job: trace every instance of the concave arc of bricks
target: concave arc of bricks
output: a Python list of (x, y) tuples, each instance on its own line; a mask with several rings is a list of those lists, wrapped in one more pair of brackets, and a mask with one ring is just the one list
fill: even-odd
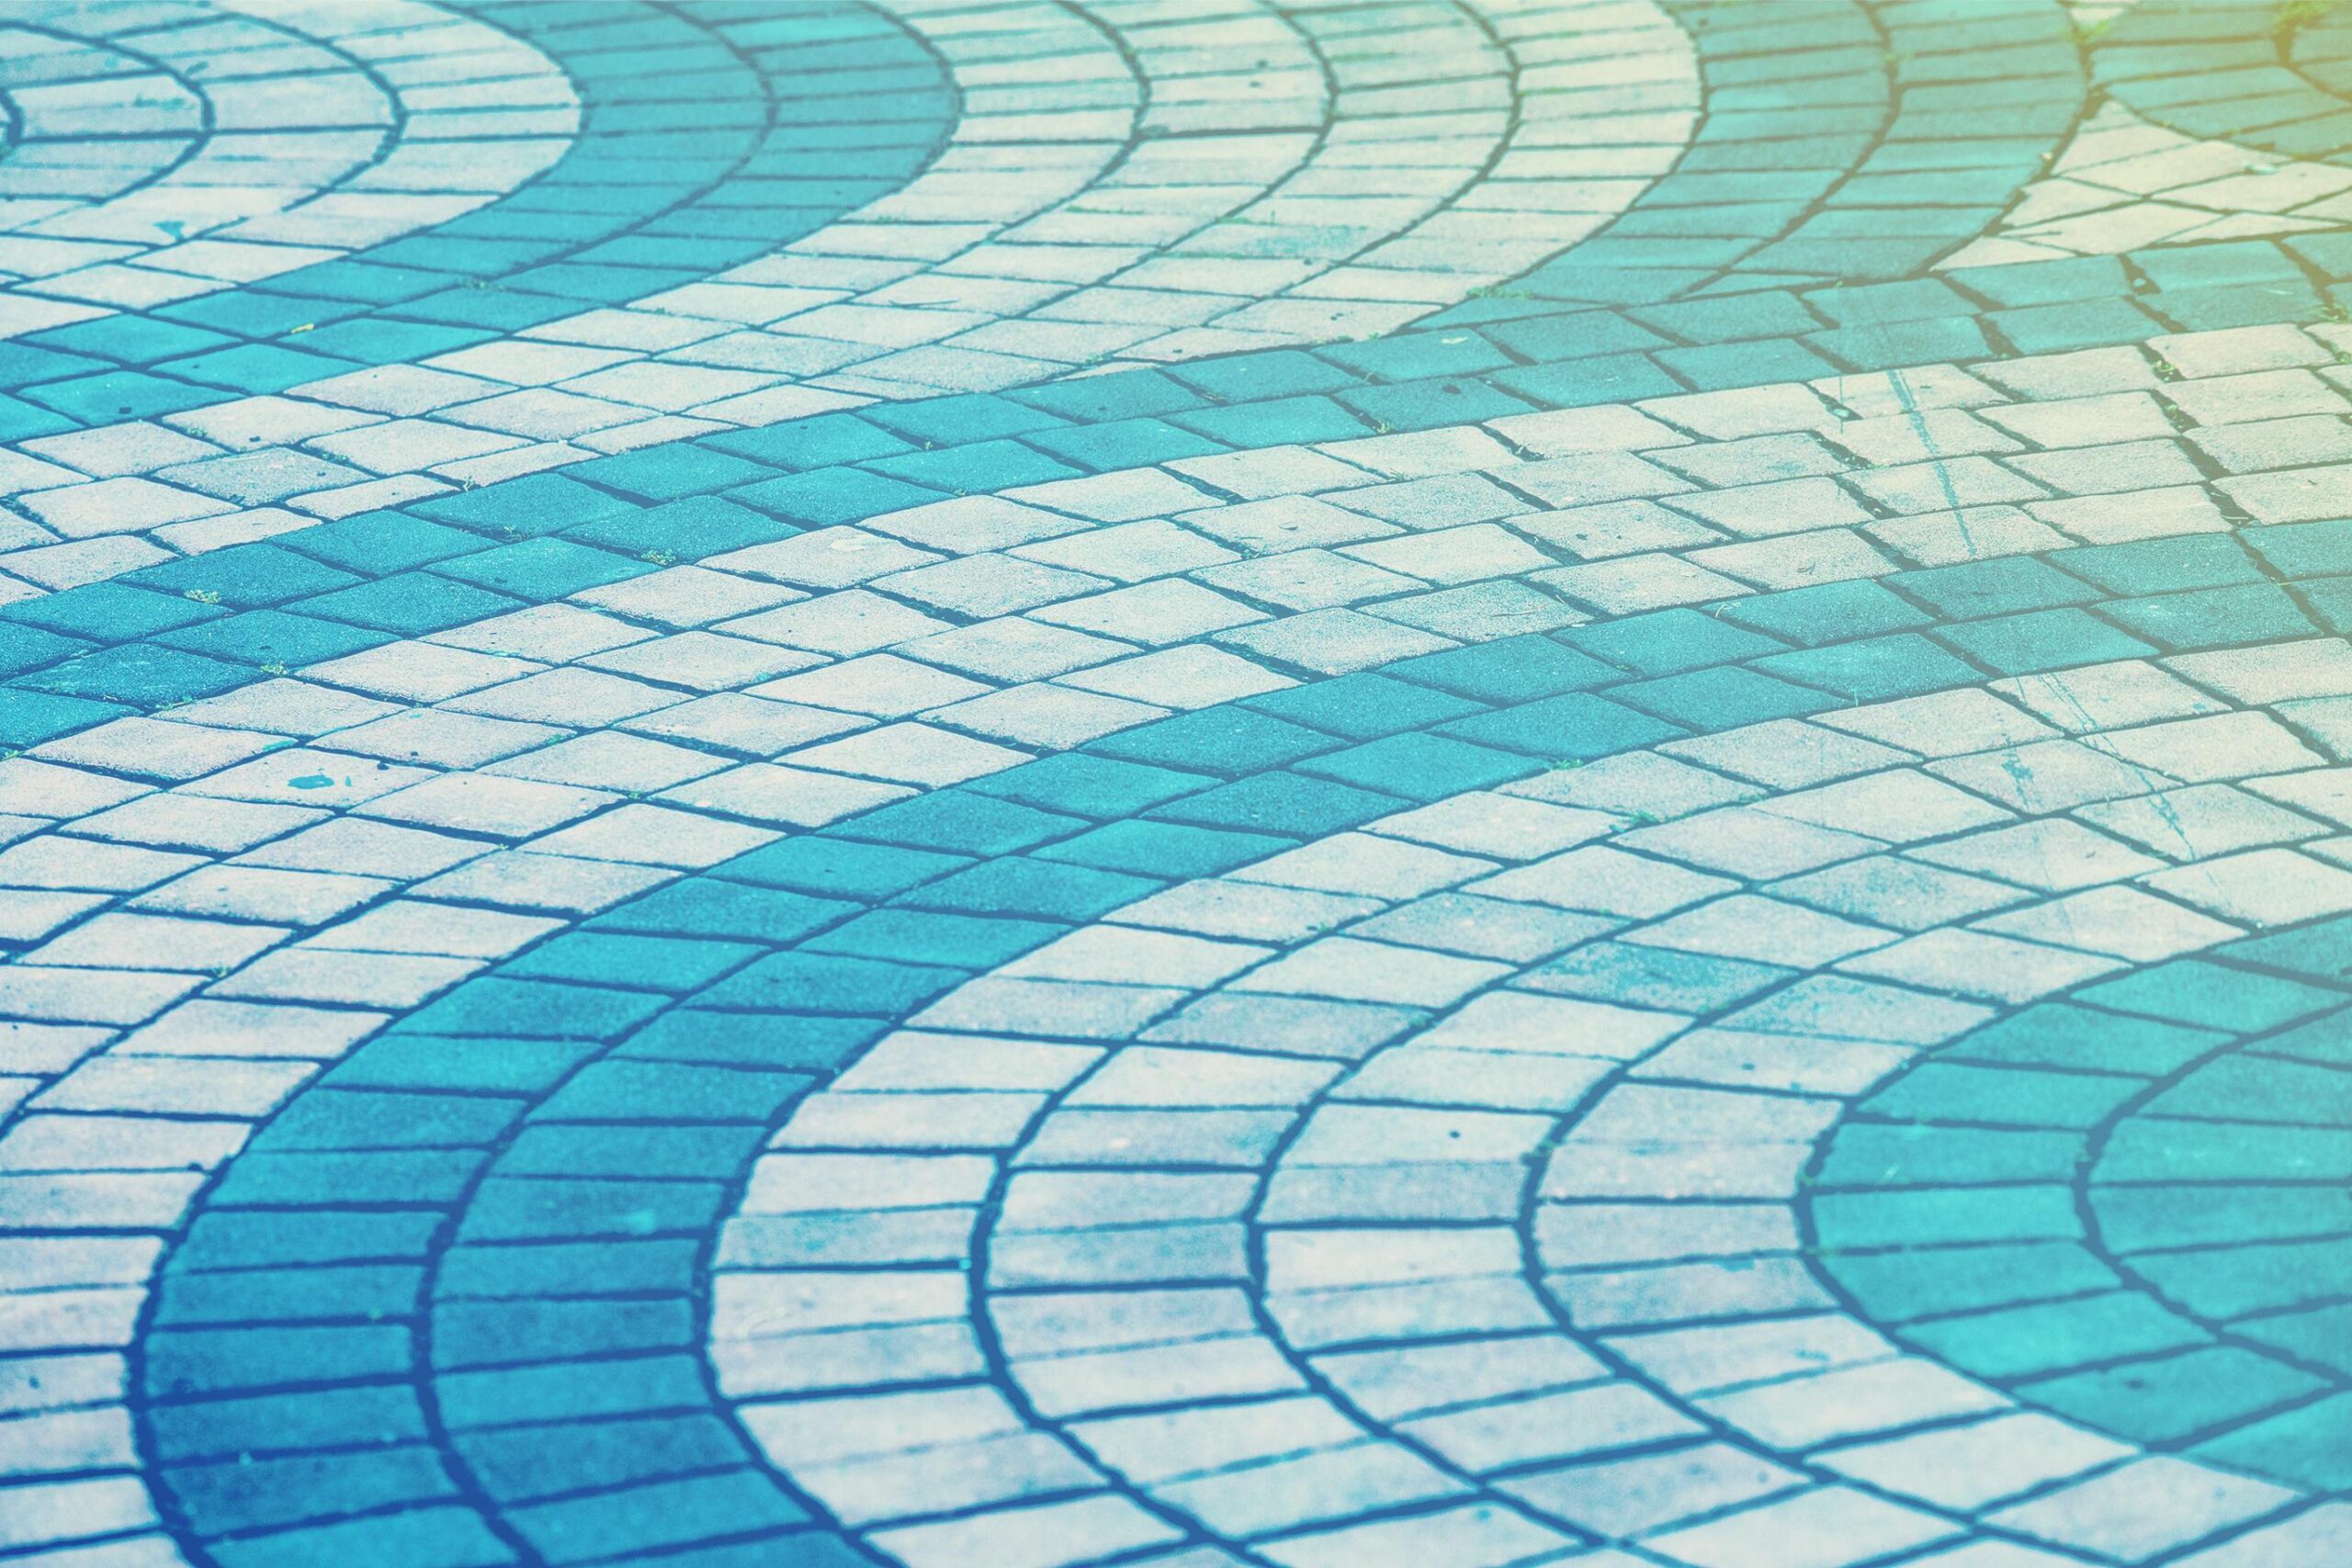
[(20, 5), (0, 20), (0, 1567), (1353, 1568), (2335, 1568), (2352, 1537), (2352, 23), (2339, 6), (2044, 0), (100, 0)]

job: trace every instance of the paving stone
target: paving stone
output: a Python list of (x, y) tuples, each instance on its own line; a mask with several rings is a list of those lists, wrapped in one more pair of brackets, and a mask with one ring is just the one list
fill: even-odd
[(1753, 17), (1589, 6), (1498, 23), (1406, 0), (1380, 14), (818, 6), (398, 15), (47, 14), (8, 86), (21, 122), (0, 337), (0, 1187), (6, 1551), (59, 1563), (478, 1562), (1380, 1564), (2334, 1563), (2345, 1488), (2340, 1007), (2352, 889), (2352, 544), (2345, 527), (2342, 27), (2148, 5), (2076, 19), (1873, 6)]

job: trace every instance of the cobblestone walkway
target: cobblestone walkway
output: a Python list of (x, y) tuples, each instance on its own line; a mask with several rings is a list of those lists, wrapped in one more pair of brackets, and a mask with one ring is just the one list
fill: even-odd
[(2186, 0), (12, 0), (0, 34), (0, 1568), (2344, 1568), (2352, 1545), (2352, 5)]

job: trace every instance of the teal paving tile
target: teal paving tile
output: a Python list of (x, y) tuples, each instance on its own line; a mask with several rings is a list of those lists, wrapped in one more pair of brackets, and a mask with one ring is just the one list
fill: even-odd
[(944, 499), (946, 492), (857, 469), (835, 468), (771, 479), (742, 486), (729, 492), (729, 499), (795, 524), (816, 526), (848, 523)]
[(972, 394), (924, 400), (902, 404), (880, 404), (864, 412), (865, 421), (924, 447), (952, 446), (1001, 440), (1061, 425), (1065, 422), (1054, 415), (992, 394)]
[(202, 385), (250, 395), (277, 393), (296, 386), (349, 373), (365, 367), (360, 360), (334, 357), (326, 354), (265, 344), (243, 344), (181, 359), (164, 361), (156, 367), (157, 371)]
[(824, 897), (874, 901), (899, 893), (969, 863), (967, 857), (887, 845), (855, 843), (839, 840), (807, 838), (785, 840), (729, 860), (718, 868), (721, 877)]
[(1524, 359), (1540, 363), (1600, 355), (1638, 352), (1669, 346), (1671, 341), (1614, 311), (1572, 311), (1482, 326), (1481, 335)]
[(1019, 402), (1081, 424), (1097, 425), (1162, 415), (1204, 406), (1203, 397), (1169, 374), (1155, 369), (1127, 370), (1116, 375), (1089, 377), (1033, 388), (1024, 388), (1008, 395)]
[(390, 265), (354, 260), (317, 264), (276, 276), (262, 287), (262, 292), (310, 299), (385, 304), (413, 299), (447, 285), (453, 276), (447, 272)]
[(1409, 800), (1434, 801), (1522, 777), (1532, 770), (1525, 757), (1425, 734), (1403, 734), (1374, 740), (1299, 763), (1298, 771)]
[(300, 600), (290, 606), (305, 615), (410, 637), (479, 621), (523, 606), (522, 601), (424, 571), (403, 571), (360, 585)]
[(302, 530), (288, 538), (280, 548), (296, 551), (360, 578), (371, 578), (424, 566), (486, 548), (489, 542), (475, 534), (395, 512), (371, 512)]
[(283, 671), (357, 652), (387, 641), (385, 633), (311, 616), (261, 608), (160, 635), (156, 640), (164, 646), (212, 659), (265, 669)]
[(2321, 1491), (2339, 1492), (2352, 1485), (2352, 1394), (2338, 1393), (2315, 1404), (2274, 1415), (2200, 1444), (2193, 1452), (2201, 1459)]
[(2182, 650), (2235, 646), (2316, 635), (2318, 629), (2283, 587), (2263, 583), (2120, 601), (2105, 607), (2105, 613), (2133, 633), (2165, 648)]
[[(2071, 1243), (2042, 1242), (1846, 1254), (1827, 1262), (1837, 1280), (1875, 1318), (1899, 1325), (1933, 1314), (1971, 1313), (2082, 1295), (2116, 1286), (2119, 1277), (2086, 1249)], [(2041, 1399), (2044, 1385), (2029, 1385), (2038, 1402), (2055, 1403)]]
[(998, 796), (1050, 812), (1071, 814), (1097, 820), (1115, 820), (1212, 784), (1216, 781), (1204, 775), (1137, 762), (1073, 752), (1046, 757), (973, 782), (967, 790), (984, 796)]
[(1479, 378), (1453, 378), (1351, 389), (1336, 394), (1336, 400), (1363, 416), (1376, 431), (1413, 431), (1480, 422), (1530, 412), (1534, 405)]
[(48, 409), (38, 407), (17, 398), (0, 395), (0, 441), (23, 441), (43, 436), (63, 434), (79, 429), (82, 423)]
[(1831, 324), (1812, 310), (1793, 294), (1775, 292), (1747, 295), (1736, 300), (1701, 300), (1636, 309), (1627, 312), (1634, 321), (1691, 345), (1793, 337), (1818, 331)]
[(1477, 333), (1408, 332), (1365, 343), (1340, 344), (1320, 349), (1317, 355), (1359, 376), (1389, 382), (1408, 382), (1435, 378), (1473, 376), (1512, 364), (1510, 357)]
[(1328, 735), (1262, 711), (1236, 706), (1209, 708), (1133, 728), (1091, 743), (1088, 750), (1096, 755), (1171, 769), (1194, 769), (1226, 774), (1243, 774), (1280, 766), (1336, 747), (1336, 742)]
[(2158, 320), (2127, 298), (2100, 298), (1992, 311), (1985, 319), (1987, 326), (2018, 353), (2030, 355), (2064, 353), (2144, 341), (2161, 328)]
[(893, 908), (873, 911), (852, 919), (809, 942), (808, 951), (945, 965), (967, 970), (982, 970), (1003, 964), (1069, 930), (1069, 926), (1035, 920)]
[(2352, 573), (2352, 520), (2281, 525), (2249, 531), (2242, 543), (2275, 571), (2295, 581), (2314, 577)]
[(1160, 819), (1218, 829), (1289, 835), (1304, 838), (1325, 836), (1403, 808), (1407, 802), (1397, 796), (1303, 774), (1275, 772), (1245, 779), (1158, 807), (1151, 815)]
[(1327, 396), (1299, 395), (1170, 414), (1166, 422), (1225, 446), (1247, 450), (1272, 446), (1352, 439), (1373, 433), (1364, 416)]
[(2229, 535), (2191, 535), (2118, 545), (2083, 547), (2064, 552), (2055, 564), (2113, 595), (2132, 596), (2242, 585), (2265, 581), (2259, 564)]
[(2324, 1386), (2312, 1378), (2268, 1358), (2235, 1347), (2219, 1346), (2185, 1350), (2124, 1365), (2041, 1380), (2025, 1385), (2025, 1392), (2039, 1404), (2101, 1428), (2147, 1442), (2175, 1441), (2299, 1399)]
[(2023, 1067), (1999, 1069), (1941, 1060), (1926, 1063), (1866, 1100), (1862, 1108), (1868, 1114), (1900, 1121), (2007, 1126), (2088, 1129), (2146, 1089), (2146, 1079), (2137, 1076), (2050, 1071)]
[(956, 494), (985, 492), (1074, 477), (1082, 470), (1055, 460), (1013, 439), (994, 439), (869, 460), (867, 468), (885, 477)]
[(2205, 1027), (2233, 1027), (2245, 1032), (2267, 1029), (2342, 1005), (2343, 993), (2282, 976), (2263, 976), (2196, 959), (2182, 959), (2086, 987), (2075, 994), (2079, 1000), (2099, 1007)]
[(1107, 825), (1040, 851), (1041, 857), (1098, 870), (1136, 874), (1187, 877), (1212, 875), (1269, 856), (1298, 841), (1257, 831), (1240, 831), (1168, 821), (1132, 820)]
[(896, 902), (910, 908), (1070, 923), (1097, 919), (1164, 886), (1158, 875), (1176, 874), (1174, 869), (1129, 863), (1121, 858), (1119, 842), (1100, 836), (1141, 824), (1127, 821), (1040, 847), (1031, 855), (1010, 856), (981, 863), (899, 895)]
[(1675, 609), (1603, 621), (1555, 634), (1559, 639), (1641, 675), (1664, 675), (1736, 661), (1781, 650), (1785, 644), (1700, 610)]
[(1505, 705), (1596, 687), (1622, 677), (1620, 671), (1544, 636), (1522, 636), (1405, 660), (1386, 667), (1383, 674), (1492, 705)]
[[(1815, 1184), (1825, 1193), (1845, 1188), (1867, 1194), (1910, 1189), (1984, 1188), (1991, 1184), (2070, 1184), (2083, 1161), (2083, 1139), (2075, 1133), (1988, 1127), (1955, 1128), (1849, 1122), (1839, 1127), (1818, 1168)], [(2079, 1225), (2047, 1234), (2072, 1237)]]
[[(80, 369), (99, 369), (96, 359), (137, 367), (227, 346), (236, 341), (224, 333), (148, 316), (125, 313), (76, 323), (29, 335), (0, 354), (0, 384), (17, 386)], [(28, 353), (28, 349), (53, 351), (59, 357), (53, 368), (45, 367), (43, 355)]]
[[(2019, 557), (1891, 574), (1878, 581), (1943, 619), (1968, 621), (2088, 603), (2101, 596), (2097, 588), (2038, 558)], [(2068, 551), (2060, 558), (2070, 561), (2080, 552)]]
[(449, 496), (435, 497), (413, 503), (408, 510), (429, 519), (514, 536), (550, 534), (573, 525), (624, 513), (633, 504), (559, 473), (534, 474)]
[[(1217, 357), (1170, 367), (1166, 374), (1180, 383), (1227, 403), (1250, 403), (1329, 392), (1359, 383), (1361, 378), (1317, 356), (1294, 350), (1275, 350), (1255, 354)], [(1164, 412), (1178, 412), (1172, 406)]]
[(588, 929), (676, 937), (729, 938), (782, 942), (797, 941), (851, 915), (865, 906), (847, 899), (817, 897), (780, 889), (712, 878), (685, 879), (624, 903), (589, 920)]
[(577, 932), (562, 935), (501, 966), (500, 973), (520, 977), (595, 984), (620, 974), (650, 988), (680, 995), (699, 988), (760, 954), (762, 949), (750, 943), (681, 939), (670, 937)]
[(1977, 674), (1975, 669), (1920, 636), (1903, 634), (1764, 658), (1752, 666), (1757, 671), (1814, 686), (1852, 702), (1880, 702), (1967, 685)]
[(1547, 761), (1572, 762), (1590, 760), (1681, 736), (1685, 731), (1668, 721), (1588, 694), (1569, 694), (1451, 722), (1439, 728), (1440, 734), (1478, 744), (1518, 752)]
[[(1332, 735), (1363, 740), (1424, 729), (1442, 721), (1482, 712), (1482, 705), (1454, 694), (1372, 672), (1358, 672), (1243, 700), (1241, 708)], [(1303, 749), (1282, 760), (1288, 761), (1309, 753)]]
[(2169, 1074), (2229, 1040), (2225, 1033), (2141, 1017), (2129, 1017), (2069, 1002), (2044, 1002), (2029, 1008), (1960, 1039), (1945, 1054), (1966, 1061), (2073, 1068), (2154, 1078)]
[(566, 476), (643, 502), (670, 502), (691, 496), (705, 495), (772, 477), (772, 471), (757, 463), (719, 451), (681, 444), (653, 447), (577, 465)]
[(323, 325), (357, 315), (362, 308), (357, 302), (339, 302), (313, 296), (291, 296), (253, 289), (219, 292), (158, 307), (152, 314), (174, 321), (245, 338), (260, 338)]
[[(119, 363), (141, 363), (126, 355), (96, 353), (95, 344), (76, 348), (71, 344), (46, 341), (55, 334), (36, 334), (40, 337), (0, 345), (0, 386), (12, 389), (88, 375), (104, 374)], [(227, 340), (216, 334), (206, 334), (190, 346), (206, 346)], [(106, 338), (119, 335), (125, 329), (119, 324)], [(168, 333), (183, 330), (165, 325), (165, 342), (171, 342)], [(136, 318), (109, 318), (114, 322), (136, 321)]]
[(729, 432), (706, 437), (703, 444), (719, 452), (740, 456), (766, 466), (794, 473), (865, 461), (915, 450), (915, 445), (861, 417), (836, 412), (762, 428)]
[(92, 644), (86, 640), (57, 634), (33, 626), (0, 624), (0, 679), (51, 665), (91, 649)]
[(564, 539), (539, 537), (435, 562), (429, 570), (438, 574), (532, 603), (547, 602), (637, 576), (654, 569), (650, 565)]
[(906, 1016), (967, 976), (963, 969), (800, 951), (771, 954), (697, 994), (702, 1006), (824, 1014), (853, 1014), (890, 1018)]
[(695, 495), (565, 528), (562, 536), (587, 545), (643, 558), (691, 561), (787, 537), (800, 531), (797, 526), (718, 496)]
[(1086, 470), (1104, 472), (1222, 453), (1226, 448), (1215, 440), (1155, 417), (1143, 416), (1091, 423), (1077, 423), (1025, 434), (1023, 442)]
[(1833, 705), (1833, 700), (1822, 693), (1747, 669), (1729, 668), (1698, 671), (1612, 687), (1611, 698), (1688, 729), (1709, 731), (1807, 715)]
[(1731, 389), (1778, 382), (1805, 380), (1834, 374), (1840, 367), (1834, 345), (1822, 342), (1838, 334), (1818, 334), (1808, 343), (1829, 350), (1833, 357), (1826, 358), (1807, 344), (1781, 337), (1660, 350), (1651, 357), (1668, 373), (1698, 391)]
[(0, 746), (22, 749), (79, 731), (133, 711), (125, 705), (52, 694), (13, 685), (0, 689)]
[(1937, 628), (1934, 636), (1968, 660), (2000, 675), (2018, 675), (2146, 656), (2156, 651), (2156, 645), (2079, 609), (2057, 609)]
[(2120, 257), (2097, 255), (1994, 266), (1957, 267), (1945, 274), (1945, 280), (1996, 307), (2022, 308), (2109, 300), (2124, 297), (2132, 287)]
[(90, 584), (73, 592), (27, 600), (0, 609), (0, 619), (37, 627), (55, 634), (99, 639), (130, 641), (223, 615), (221, 608), (187, 597), (115, 582)]
[(1690, 389), (1650, 358), (1634, 353), (1594, 355), (1490, 374), (1488, 381), (1540, 408), (1563, 409), (1677, 395)]
[(1905, 1336), (1932, 1353), (1986, 1378), (2009, 1379), (2045, 1376), (2128, 1356), (2147, 1356), (2207, 1345), (2211, 1337), (2194, 1324), (2135, 1292), (2114, 1292), (2075, 1299), (1997, 1309), (1974, 1315), (1906, 1325)]
[(945, 790), (862, 814), (836, 829), (842, 837), (875, 840), (899, 846), (976, 855), (1002, 854), (1027, 848), (1082, 828), (1083, 820), (973, 791)]
[(25, 387), (20, 395), (84, 426), (148, 419), (197, 408), (220, 400), (220, 391), (190, 382), (139, 371), (111, 371)]
[(1988, 357), (1994, 351), (1980, 322), (1965, 315), (1951, 315), (1936, 319), (1871, 321), (1810, 335), (1804, 341), (1842, 369), (1866, 372), (1922, 364)]
[(235, 547), (127, 574), (118, 581), (157, 589), (236, 608), (256, 608), (358, 583), (361, 578), (280, 547), (266, 543)]
[(1729, 601), (1718, 612), (1724, 618), (1758, 633), (1810, 647), (1869, 636), (1917, 629), (1930, 625), (1930, 618), (1883, 586), (1867, 581), (1827, 584)]

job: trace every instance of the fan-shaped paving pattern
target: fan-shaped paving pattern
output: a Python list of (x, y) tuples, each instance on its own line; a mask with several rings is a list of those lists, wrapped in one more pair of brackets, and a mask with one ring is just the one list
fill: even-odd
[[(2218, 707), (2193, 686), (2107, 671), (1920, 699), (1672, 746), (1419, 808), (1144, 900), (939, 998), (791, 1117), (757, 1168), (721, 1249), (713, 1354), (754, 1436), (820, 1499), (908, 1561), (954, 1562), (1021, 1519), (1117, 1517), (1111, 1489), (1182, 1516), (1276, 1562), (1337, 1562), (1430, 1536), (1498, 1555), (1638, 1535), (1677, 1561), (1729, 1562), (1775, 1530), (1800, 1529), (1863, 1555), (1967, 1529), (2119, 1555), (2180, 1548), (2289, 1508), (2295, 1492), (2183, 1465), (2039, 1416), (1938, 1361), (2004, 1382), (2166, 1349), (2052, 1255), (2037, 1187), (1849, 1195), (1883, 1166), (1909, 1187), (2015, 1159), (2064, 1178), (2085, 1161), (1995, 1132), (1937, 1073), (1966, 1077), (1979, 1037), (2031, 1041), (2052, 1010), (2031, 1010), (1980, 1034), (1989, 1007), (2230, 936), (2245, 901), (2184, 908), (2165, 897), (2254, 874), (2174, 841), (2129, 885), (2131, 852), (2051, 811), (2061, 749), (2106, 739), (2076, 697), (2125, 684), (2187, 716)], [(2080, 810), (2097, 821), (2211, 816), (2188, 738), (2213, 722), (2182, 716), (2114, 743), (2170, 741), (2175, 771), (2118, 770)], [(2329, 1494), (2324, 1410), (2198, 1453)], [(2186, 962), (2092, 990), (2086, 1000), (2137, 1010), (2218, 972)], [(1808, 1274), (1802, 1248), (1930, 1355), (1906, 1357)], [(2337, 773), (2279, 734), (2289, 772), (2254, 788), (2308, 802)], [(2036, 1127), (2069, 1102), (2035, 1084), (2007, 1092)], [(1799, 1172), (1833, 1125), (1837, 1134), (1798, 1230)], [(2080, 1321), (2035, 1324), (2007, 1307), (2064, 1295)], [(2304, 894), (2315, 880), (2277, 852), (2262, 872)], [(2308, 985), (2283, 987), (2306, 1013), (2342, 1000)], [(2144, 1044), (2112, 1026), (2082, 1037), (2093, 1050)], [(2052, 1378), (2050, 1404), (2102, 1422)]]
[(2123, 1438), (2187, 1450), (2316, 1491), (2344, 1490), (2345, 1359), (2338, 1327), (2345, 1293), (2341, 1079), (2346, 927), (2336, 921), (2223, 947), (2220, 958), (2169, 964), (2020, 1012), (1952, 1042), (1868, 1099), (1826, 1152), (1811, 1204), (1812, 1234), (1828, 1271), (1869, 1311), (1924, 1350)]
[(2100, 29), (2094, 70), (2119, 99), (2158, 122), (2197, 137), (2245, 143), (2290, 157), (2340, 162), (2352, 148), (2352, 23), (2332, 4), (2275, 6), (2234, 0), (2214, 5), (2189, 5), (2181, 0), (2140, 0)]
[[(968, 80), (954, 140), (922, 179), (775, 254), (697, 278), (655, 270), (678, 255), (596, 254), (604, 267), (550, 265), (514, 245), (472, 243), (504, 290), (611, 302), (577, 315), (519, 300), (491, 312), (427, 288), (448, 251), (402, 258), (358, 344), (351, 321), (279, 336), (252, 403), (215, 406), (172, 378), (258, 366), (200, 355), (167, 361), (147, 378), (168, 429), (198, 440), (145, 470), (130, 516), (93, 540), (69, 459), (78, 451), (153, 445), (127, 426), (60, 438), (55, 465), (21, 475), (27, 508), (50, 533), (84, 534), (62, 550), (32, 540), (13, 563), (31, 587), (62, 586), (375, 506), (667, 439), (887, 399), (1010, 385), (1125, 355), (1159, 358), (1362, 334), (1401, 324), (1566, 248), (1633, 198), (1674, 156), (1697, 94), (1680, 34), (1645, 3), (1579, 5), (1574, 31), (1529, 33), (1536, 63), (1519, 61), (1512, 28), (1442, 4), (1167, 16), (1151, 7), (902, 7), (900, 19)], [(834, 66), (886, 41), (871, 38), (775, 53), (781, 69), (826, 73), (780, 112), (813, 119), (819, 147), (858, 91)], [(750, 179), (719, 200), (729, 213), (796, 214), (793, 186)], [(661, 218), (646, 232), (712, 236), (697, 247), (717, 262), (741, 226)], [(208, 467), (205, 442), (257, 429), (284, 446)], [(427, 361), (431, 375), (361, 370), (377, 344)], [(53, 406), (78, 387), (36, 361), (28, 396)], [(918, 85), (876, 66), (862, 86), (919, 107)], [(1636, 78), (1599, 114), (1584, 79), (1605, 70)], [(764, 27), (837, 33), (831, 14), (808, 8)], [(876, 173), (890, 164), (891, 125), (865, 129)], [(801, 177), (820, 200), (876, 187)], [(1071, 94), (1080, 107), (1039, 112), (1040, 92)], [(520, 346), (488, 342), (492, 327), (520, 328)], [(1560, 182), (1559, 165), (1605, 177)]]
[[(578, 125), (572, 87), (547, 56), (492, 27), (424, 5), (379, 4), (350, 8), (258, 4), (216, 7), (159, 6), (114, 17), (86, 6), (28, 5), (11, 11), (0, 93), (9, 122), (0, 270), (11, 276), (11, 296), (0, 315), (11, 335), (184, 301), (316, 263), (478, 208), (530, 179), (561, 156)], [(479, 114), (477, 84), (488, 84), (503, 111)]]
[[(448, 46), (501, 27), (567, 75), (581, 129), (544, 175), (417, 237), (181, 301), (33, 333), (12, 350), (27, 522), (97, 543), (0, 614), (0, 1269), (12, 1371), (0, 1552), (47, 1563), (572, 1562), (1446, 1563), (2332, 1563), (2343, 1558), (2332, 1044), (2346, 863), (2345, 248), (2322, 197), (2230, 196), (2252, 152), (2097, 107), (2132, 31), (2070, 33), (2057, 6), (480, 6), (421, 32), (408, 9), (268, 14), (336, 34), (387, 85), (461, 80), (500, 136), (546, 135), (543, 115)], [(119, 395), (164, 400), (133, 425), (79, 415)], [(245, 457), (235, 491), (173, 514)]]

